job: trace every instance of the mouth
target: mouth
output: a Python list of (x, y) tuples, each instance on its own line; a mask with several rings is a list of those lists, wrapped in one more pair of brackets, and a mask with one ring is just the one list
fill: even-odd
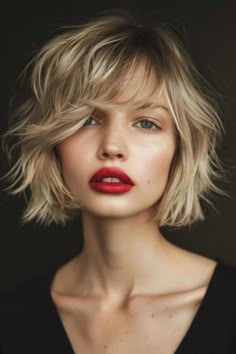
[(94, 183), (99, 182), (110, 183), (114, 184), (117, 183), (121, 183), (125, 184), (134, 185), (134, 184), (130, 177), (123, 171), (122, 170), (115, 167), (104, 167), (99, 170), (91, 177), (90, 182)]
[(99, 182), (114, 183), (119, 183), (130, 184), (128, 183), (123, 180), (119, 178), (113, 177), (104, 177), (106, 178), (102, 178), (95, 181), (95, 182)]

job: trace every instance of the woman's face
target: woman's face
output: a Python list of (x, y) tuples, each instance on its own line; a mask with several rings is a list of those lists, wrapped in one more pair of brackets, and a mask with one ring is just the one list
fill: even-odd
[[(126, 217), (142, 213), (148, 216), (152, 205), (158, 201), (164, 192), (176, 146), (176, 139), (174, 125), (164, 95), (159, 95), (156, 109), (123, 110), (121, 105), (111, 111), (95, 110), (82, 128), (59, 144), (59, 150), (61, 157), (63, 174), (67, 185), (74, 197), (83, 205), (83, 209), (94, 215), (102, 217)], [(93, 189), (89, 182), (94, 173), (102, 167), (117, 167), (122, 170), (130, 177), (134, 184), (128, 192), (118, 194), (101, 192)], [(120, 98), (120, 102), (129, 98), (138, 83), (134, 80)], [(151, 83), (145, 88), (144, 97), (148, 98), (153, 88)], [(142, 74), (141, 69), (135, 74), (136, 80), (141, 79)]]

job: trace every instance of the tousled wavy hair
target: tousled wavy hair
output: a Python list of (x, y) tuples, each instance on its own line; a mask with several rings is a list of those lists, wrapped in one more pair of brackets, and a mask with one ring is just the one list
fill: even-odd
[[(114, 13), (98, 15), (77, 26), (68, 27), (45, 44), (37, 53), (24, 71), (22, 77), (27, 78), (30, 87), (27, 97), (14, 111), (12, 117), (13, 123), (4, 135), (2, 145), (11, 167), (4, 176), (10, 184), (5, 190), (14, 195), (22, 192), (28, 201), (20, 222), (25, 223), (34, 219), (38, 222), (48, 225), (52, 223), (64, 224), (80, 212), (80, 205), (65, 184), (57, 145), (79, 129), (95, 107), (111, 107), (125, 88), (140, 63), (145, 64), (145, 75), (130, 100), (123, 103), (128, 107), (134, 108), (142, 103), (138, 99), (151, 77), (156, 79), (156, 88), (149, 100), (154, 102), (157, 98), (157, 88), (165, 92), (172, 115), (177, 137), (177, 149), (172, 163), (166, 188), (160, 200), (154, 205), (152, 218), (160, 225), (179, 226), (187, 225), (204, 218), (201, 202), (201, 198), (211, 203), (207, 196), (209, 192), (223, 193), (215, 182), (221, 176), (222, 166), (216, 151), (217, 144), (222, 138), (223, 129), (216, 106), (205, 80), (200, 74), (193, 63), (178, 32), (173, 26), (161, 23), (153, 25), (142, 25), (124, 10)], [(31, 193), (26, 196), (27, 187)]]

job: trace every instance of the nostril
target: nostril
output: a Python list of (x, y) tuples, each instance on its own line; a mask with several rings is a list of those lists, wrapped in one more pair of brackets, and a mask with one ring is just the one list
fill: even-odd
[(105, 152), (102, 154), (104, 157), (108, 157), (109, 155), (109, 154)]
[(107, 157), (112, 156), (116, 156), (120, 158), (124, 157), (122, 156), (124, 155), (119, 153), (117, 154), (114, 153), (113, 155), (112, 153), (110, 154), (106, 152), (105, 151), (102, 155), (102, 156)]

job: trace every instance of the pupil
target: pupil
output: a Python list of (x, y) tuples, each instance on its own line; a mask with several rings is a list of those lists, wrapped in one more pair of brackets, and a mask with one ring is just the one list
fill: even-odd
[(90, 125), (91, 121), (92, 119), (93, 121), (93, 117), (89, 117), (84, 124), (85, 125)]
[(143, 125), (143, 128), (151, 128), (153, 123), (149, 121), (146, 120), (145, 122), (145, 120), (140, 123)]

